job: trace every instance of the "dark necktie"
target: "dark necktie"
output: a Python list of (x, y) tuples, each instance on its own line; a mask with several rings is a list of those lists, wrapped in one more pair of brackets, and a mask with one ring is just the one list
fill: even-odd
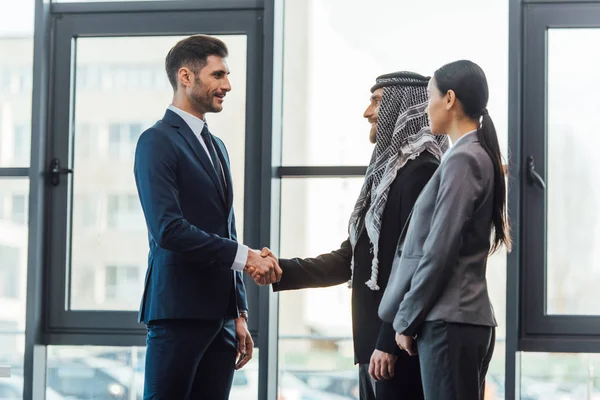
[(206, 145), (216, 174), (222, 190), (225, 191), (225, 185), (223, 179), (223, 174), (221, 168), (220, 160), (217, 154), (213, 144), (212, 136), (208, 129), (207, 124), (205, 123), (201, 133), (201, 137)]

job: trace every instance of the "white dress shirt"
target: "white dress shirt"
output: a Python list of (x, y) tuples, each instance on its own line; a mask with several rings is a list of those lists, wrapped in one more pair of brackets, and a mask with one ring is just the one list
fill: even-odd
[[(213, 164), (217, 160), (212, 160), (206, 144), (202, 138), (201, 133), (206, 122), (199, 118), (176, 107), (171, 104), (167, 108), (179, 115), (190, 128), (199, 141), (209, 158)], [(238, 243), (238, 249), (235, 258), (231, 268), (236, 271), (243, 271), (246, 264), (249, 250), (248, 246)], [(222, 167), (219, 162), (220, 169), (222, 173), (223, 171)]]

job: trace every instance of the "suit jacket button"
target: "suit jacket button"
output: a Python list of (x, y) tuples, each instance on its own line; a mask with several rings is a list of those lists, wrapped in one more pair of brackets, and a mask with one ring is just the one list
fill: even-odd
[(408, 327), (408, 323), (405, 321), (404, 320), (403, 325), (404, 327)]

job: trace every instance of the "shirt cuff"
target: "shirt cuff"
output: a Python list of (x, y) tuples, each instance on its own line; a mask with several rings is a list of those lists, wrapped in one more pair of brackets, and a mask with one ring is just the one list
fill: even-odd
[(232, 270), (237, 271), (243, 271), (247, 261), (248, 253), (249, 249), (248, 246), (242, 244), (238, 244), (238, 249), (233, 263), (231, 267)]

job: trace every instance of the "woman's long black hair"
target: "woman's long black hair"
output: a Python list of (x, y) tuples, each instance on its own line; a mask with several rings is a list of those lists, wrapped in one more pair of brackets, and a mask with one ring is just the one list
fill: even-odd
[(460, 60), (444, 66), (437, 70), (434, 75), (436, 86), (444, 96), (449, 90), (453, 90), (457, 99), (461, 102), (465, 114), (470, 118), (477, 120), (481, 119), (481, 123), (477, 133), (479, 142), (491, 158), (494, 169), (494, 192), (492, 225), (494, 232), (494, 239), (489, 253), (495, 253), (503, 244), (509, 252), (512, 244), (506, 206), (506, 184), (501, 152), (495, 127), (492, 120), (487, 111), (487, 106), (489, 95), (489, 91), (486, 77), (482, 69), (476, 64), (467, 60)]

